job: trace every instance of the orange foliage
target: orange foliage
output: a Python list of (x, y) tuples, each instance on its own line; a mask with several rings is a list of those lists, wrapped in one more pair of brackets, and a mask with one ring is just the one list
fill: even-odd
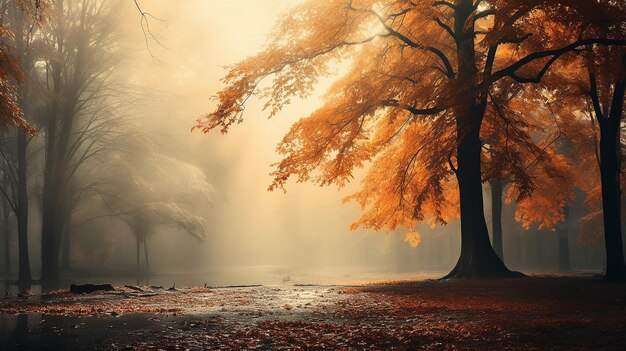
[[(9, 127), (17, 127), (26, 131), (31, 134), (37, 133), (28, 123), (25, 119), (19, 103), (18, 88), (19, 83), (24, 79), (21, 69), (21, 52), (16, 52), (14, 45), (15, 39), (15, 34), (8, 21), (0, 21), (0, 127), (4, 128)], [(36, 23), (41, 23), (47, 17), (48, 5), (44, 2), (40, 0), (15, 0), (16, 6), (20, 9), (30, 18)]]
[[(310, 181), (322, 186), (334, 184), (341, 187), (351, 180), (355, 169), (368, 167), (360, 190), (345, 199), (360, 204), (363, 215), (352, 227), (394, 230), (398, 227), (408, 228), (411, 243), (419, 242), (411, 230), (420, 222), (443, 224), (459, 216), (459, 195), (454, 178), (459, 114), (468, 109), (485, 110), (481, 134), (485, 147), (483, 180), (507, 177), (513, 180), (508, 196), (520, 202), (517, 217), (525, 225), (551, 226), (563, 219), (562, 209), (572, 198), (572, 164), (555, 149), (554, 140), (559, 134), (551, 126), (554, 121), (546, 103), (546, 91), (541, 89), (526, 90), (519, 84), (540, 81), (554, 62), (572, 50), (560, 49), (577, 40), (578, 30), (585, 25), (580, 16), (593, 19), (617, 20), (611, 12), (594, 8), (595, 1), (581, 1), (573, 5), (568, 1), (508, 1), (500, 0), (469, 2), (473, 7), (462, 30), (453, 24), (467, 2), (384, 0), (329, 0), (304, 2), (281, 19), (263, 51), (231, 67), (224, 79), (226, 87), (217, 94), (217, 109), (198, 120), (196, 127), (206, 133), (216, 128), (225, 134), (232, 125), (242, 121), (246, 101), (254, 94), (264, 100), (270, 116), (274, 116), (294, 97), (305, 98), (311, 94), (320, 76), (329, 74), (331, 67), (339, 61), (350, 61), (350, 71), (330, 88), (323, 107), (295, 123), (276, 149), (283, 159), (275, 165), (270, 190), (283, 189), (292, 175), (299, 182)], [(457, 75), (458, 68), (471, 62), (458, 62), (457, 36), (470, 29), (477, 58), (475, 63), (482, 81), (470, 81)], [(557, 17), (562, 26), (548, 27)], [(270, 84), (263, 84), (264, 79), (274, 79)]]

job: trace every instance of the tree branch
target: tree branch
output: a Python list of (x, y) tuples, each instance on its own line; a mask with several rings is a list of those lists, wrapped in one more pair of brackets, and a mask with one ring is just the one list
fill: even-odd
[(397, 38), (403, 42), (407, 45), (414, 48), (419, 49), (430, 52), (436, 55), (442, 62), (445, 68), (447, 77), (452, 79), (455, 75), (454, 70), (450, 61), (444, 53), (440, 50), (436, 48), (430, 46), (426, 46), (420, 43), (414, 41), (390, 27), (386, 22), (378, 13), (373, 10), (369, 9), (360, 9), (353, 7), (351, 1), (348, 8), (355, 11), (369, 13), (373, 15), (381, 24), (387, 32), (389, 36), (390, 35)]
[[(493, 83), (502, 78), (508, 76), (522, 83), (536, 83), (540, 82), (542, 78), (554, 62), (563, 55), (583, 46), (597, 44), (595, 45), (616, 46), (626, 46), (626, 40), (614, 39), (586, 38), (588, 39), (581, 39), (561, 48), (535, 52), (528, 55), (507, 67), (495, 72), (491, 77), (489, 84)], [(533, 61), (549, 57), (551, 58), (549, 60), (535, 77), (528, 78), (517, 75), (516, 72), (520, 69)]]
[(439, 113), (447, 109), (444, 107), (435, 107), (429, 108), (419, 109), (413, 106), (405, 105), (400, 105), (398, 101), (393, 99), (389, 100), (385, 100), (381, 101), (382, 106), (395, 107), (400, 107), (416, 115), (431, 115)]

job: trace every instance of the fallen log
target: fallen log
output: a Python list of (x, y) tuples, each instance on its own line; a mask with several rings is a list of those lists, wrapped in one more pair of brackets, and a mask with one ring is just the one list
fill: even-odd
[(128, 285), (125, 285), (126, 288), (136, 291), (140, 292), (144, 292), (143, 291), (140, 287)]
[(115, 290), (112, 286), (111, 284), (89, 284), (79, 285), (71, 284), (70, 289), (70, 293), (77, 294), (81, 294), (90, 293), (98, 291), (113, 291)]

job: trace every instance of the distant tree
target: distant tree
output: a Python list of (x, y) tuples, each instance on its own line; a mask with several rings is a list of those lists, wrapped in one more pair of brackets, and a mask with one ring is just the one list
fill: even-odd
[(555, 123), (553, 113), (542, 91), (538, 89), (525, 89), (521, 84), (514, 84), (506, 89), (500, 89), (501, 94), (490, 94), (490, 104), (486, 112), (482, 135), (483, 145), (484, 179), (488, 181), (491, 193), (492, 229), (493, 246), (499, 257), (503, 259), (502, 246), (502, 204), (516, 202), (516, 219), (528, 230), (533, 224), (540, 228), (552, 228), (558, 223), (564, 220), (565, 208), (573, 197), (573, 190), (576, 179), (571, 161), (559, 146), (563, 144), (565, 137)]
[[(283, 188), (290, 177), (323, 185), (335, 184), (342, 186), (352, 178), (353, 170), (373, 162), (361, 190), (350, 198), (359, 202), (365, 214), (355, 226), (393, 230), (397, 227), (415, 228), (417, 223), (425, 220), (444, 224), (458, 212), (461, 220), (461, 256), (448, 278), (507, 277), (518, 275), (509, 271), (494, 251), (490, 243), (483, 208), (481, 160), (481, 130), (491, 91), (497, 93), (501, 83), (512, 80), (522, 84), (540, 82), (553, 63), (566, 54), (589, 45), (625, 45), (626, 41), (607, 37), (582, 37), (564, 45), (554, 45), (525, 24), (529, 18), (542, 18), (547, 13), (558, 13), (564, 22), (577, 20), (570, 13), (595, 11), (594, 1), (481, 1), (330, 0), (306, 2), (294, 8), (277, 26), (268, 45), (262, 52), (231, 67), (224, 80), (227, 85), (218, 95), (219, 103), (215, 111), (198, 120), (197, 128), (207, 132), (217, 128), (226, 133), (232, 125), (241, 122), (245, 102), (259, 92), (273, 116), (294, 97), (308, 97), (320, 76), (328, 74), (334, 62), (345, 59), (352, 60), (351, 71), (331, 88), (324, 107), (294, 124), (277, 149), (284, 159), (277, 164), (271, 189)], [(526, 175), (514, 180), (523, 194), (532, 194), (533, 184)], [(511, 142), (524, 142), (530, 139), (527, 130)], [(264, 89), (260, 81), (271, 76), (275, 77), (270, 87)], [(451, 181), (456, 176), (458, 189)]]
[[(5, 196), (0, 196), (0, 202), (2, 209), (2, 218), (1, 216), (2, 224), (3, 246), (4, 265), (4, 269), (7, 274), (11, 272), (11, 252), (10, 248), (11, 240), (11, 227), (10, 223), (11, 219), (12, 208)], [(2, 177), (3, 175), (2, 183), (0, 186), (4, 189), (8, 189), (10, 179), (9, 181), (8, 173), (3, 168)]]
[(195, 166), (165, 155), (149, 138), (136, 136), (127, 139), (127, 150), (112, 153), (108, 162), (110, 166), (106, 171), (107, 179), (99, 191), (104, 204), (104, 212), (109, 216), (116, 217), (125, 222), (136, 239), (136, 266), (140, 268), (140, 249), (143, 244), (145, 265), (149, 268), (148, 240), (160, 227), (170, 227), (175, 228), (199, 240), (206, 238), (206, 222), (193, 208), (199, 204), (211, 203), (214, 190), (202, 171)]

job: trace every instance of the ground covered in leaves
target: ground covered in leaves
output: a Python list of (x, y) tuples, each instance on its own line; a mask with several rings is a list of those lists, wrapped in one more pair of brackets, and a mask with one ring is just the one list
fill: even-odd
[(189, 288), (170, 290), (153, 287), (118, 287), (112, 292), (75, 295), (63, 289), (43, 296), (10, 297), (0, 303), (0, 349), (56, 349), (153, 350), (200, 350), (209, 349), (232, 350), (412, 350), (416, 349), (435, 350), (622, 350), (626, 344), (626, 284), (579, 278), (535, 278), (498, 281), (432, 281), (354, 286), (266, 286), (215, 288)]

